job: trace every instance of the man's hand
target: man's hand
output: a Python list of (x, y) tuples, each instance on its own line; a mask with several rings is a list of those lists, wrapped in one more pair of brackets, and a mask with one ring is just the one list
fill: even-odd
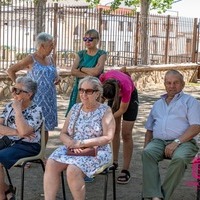
[(173, 142), (169, 144), (165, 147), (165, 157), (167, 158), (171, 158), (173, 153), (175, 150), (179, 145), (178, 143), (174, 142)]

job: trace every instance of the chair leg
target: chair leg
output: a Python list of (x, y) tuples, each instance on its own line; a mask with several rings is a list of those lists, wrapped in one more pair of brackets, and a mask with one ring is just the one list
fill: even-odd
[(27, 163), (24, 163), (21, 168), (21, 190), (20, 199), (23, 200), (24, 198), (24, 174), (25, 164)]
[(62, 188), (63, 194), (63, 200), (67, 200), (66, 197), (65, 186), (64, 179), (64, 175), (62, 170), (61, 175)]
[(108, 170), (105, 175), (104, 184), (104, 198), (102, 199), (106, 200), (107, 198), (107, 191), (108, 177)]
[(116, 183), (115, 178), (116, 180), (115, 175), (115, 169), (113, 166), (113, 200), (116, 200)]
[(39, 160), (40, 163), (42, 167), (43, 171), (44, 173), (45, 171), (45, 166), (43, 160)]
[(9, 184), (13, 186), (10, 175), (9, 174), (8, 168), (7, 170), (5, 167), (5, 169), (7, 176), (7, 177)]

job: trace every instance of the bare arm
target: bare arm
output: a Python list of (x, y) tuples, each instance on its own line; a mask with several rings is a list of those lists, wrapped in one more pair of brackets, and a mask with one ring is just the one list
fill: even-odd
[(10, 136), (8, 135), (12, 136), (16, 135), (14, 136), (18, 135), (18, 133), (16, 129), (11, 128), (4, 125), (3, 126), (4, 122), (4, 119), (0, 118), (0, 135), (5, 135)]
[(24, 59), (23, 59), (17, 63), (16, 64), (12, 64), (7, 71), (8, 76), (10, 77), (13, 82), (15, 82), (16, 77), (16, 73), (21, 70), (29, 68), (33, 63), (33, 59), (32, 59), (31, 55), (26, 56)]
[(68, 130), (67, 132), (68, 129), (69, 121), (71, 114), (71, 109), (67, 116), (64, 124), (60, 134), (60, 139), (66, 147), (71, 148), (75, 147), (74, 146), (77, 142), (77, 141), (72, 139), (68, 134)]
[(99, 76), (103, 70), (105, 65), (106, 58), (107, 58), (106, 54), (104, 54), (100, 56), (98, 60), (97, 65), (93, 68), (87, 68), (85, 67), (81, 68), (81, 71), (88, 75), (93, 76)]
[(103, 117), (102, 121), (103, 131), (103, 136), (98, 137), (84, 140), (81, 142), (82, 141), (77, 142), (77, 146), (76, 144), (75, 148), (85, 147), (96, 146), (102, 146), (108, 144), (109, 142), (110, 144), (113, 139), (115, 131), (115, 121), (112, 112), (110, 108), (108, 108), (108, 109)]
[(14, 100), (14, 101), (12, 105), (13, 108), (15, 113), (15, 123), (17, 128), (18, 134), (18, 136), (23, 137), (29, 136), (29, 135), (33, 134), (34, 131), (32, 126), (29, 125), (25, 119), (22, 113), (22, 109), (21, 105), (22, 101)]
[(76, 77), (81, 78), (86, 77), (84, 76), (88, 75), (80, 71), (80, 69), (78, 68), (80, 60), (79, 56), (78, 55), (77, 53), (75, 56), (75, 59), (71, 70), (71, 74)]
[(121, 102), (120, 105), (119, 109), (114, 113), (114, 117), (117, 118), (121, 116), (127, 111), (129, 104), (129, 103), (130, 102), (126, 103)]

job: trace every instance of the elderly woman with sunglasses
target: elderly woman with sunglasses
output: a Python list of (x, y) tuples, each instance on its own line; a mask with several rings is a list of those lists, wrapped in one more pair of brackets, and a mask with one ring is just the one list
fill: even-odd
[[(98, 99), (102, 94), (103, 90), (102, 86), (98, 78), (89, 76), (81, 79), (78, 88), (81, 102), (74, 105), (68, 114), (60, 135), (63, 145), (56, 149), (49, 158), (46, 165), (44, 179), (44, 188), (45, 200), (55, 200), (57, 191), (58, 191), (60, 183), (60, 173), (65, 170), (68, 184), (74, 200), (85, 200), (85, 183), (84, 178), (85, 176), (92, 177), (99, 168), (106, 164), (112, 162), (111, 148), (109, 144), (113, 138), (115, 130), (115, 121), (111, 110), (108, 105), (99, 103)], [(74, 155), (76, 156), (67, 155), (68, 151), (72, 149), (75, 153), (79, 154), (82, 152), (82, 148), (88, 147), (92, 147), (94, 146), (98, 146), (97, 156), (84, 156)]]
[(0, 149), (0, 199), (14, 200), (15, 188), (10, 186), (5, 183), (4, 178), (4, 172), (3, 167), (9, 169), (20, 159), (24, 157), (34, 156), (38, 154), (40, 150), (40, 134), (42, 121), (43, 117), (41, 108), (36, 105), (32, 101), (37, 89), (37, 84), (31, 78), (25, 77), (17, 77), (15, 85), (12, 90), (13, 101), (7, 104), (4, 109), (0, 117), (0, 139), (4, 136), (8, 136), (12, 143), (12, 145), (6, 148)]
[(99, 39), (99, 34), (96, 30), (92, 29), (87, 31), (86, 31), (85, 35), (83, 38), (86, 48), (86, 50), (82, 50), (78, 52), (75, 58), (75, 60), (71, 70), (71, 75), (75, 76), (75, 80), (72, 92), (70, 98), (69, 107), (68, 105), (67, 114), (71, 108), (77, 101), (78, 88), (78, 84), (80, 79), (83, 78), (88, 75), (97, 77), (103, 72), (106, 59), (106, 52), (97, 48), (98, 43), (100, 38)]

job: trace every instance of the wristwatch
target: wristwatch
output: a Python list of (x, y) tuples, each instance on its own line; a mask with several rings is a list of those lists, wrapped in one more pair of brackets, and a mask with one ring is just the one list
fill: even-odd
[(182, 142), (178, 139), (176, 139), (173, 141), (179, 144), (178, 145), (182, 144), (180, 143)]

